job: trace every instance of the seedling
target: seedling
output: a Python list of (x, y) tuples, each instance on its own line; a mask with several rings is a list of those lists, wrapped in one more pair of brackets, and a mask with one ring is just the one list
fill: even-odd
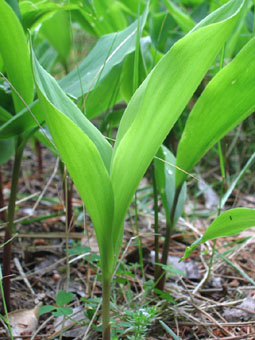
[(73, 299), (74, 298), (74, 294), (70, 292), (68, 292), (64, 290), (60, 290), (57, 295), (56, 298), (56, 306), (50, 305), (45, 305), (40, 307), (39, 316), (40, 316), (46, 313), (52, 312), (52, 315), (57, 316), (66, 316), (71, 315), (73, 311), (72, 308), (66, 307), (65, 306), (70, 303)]

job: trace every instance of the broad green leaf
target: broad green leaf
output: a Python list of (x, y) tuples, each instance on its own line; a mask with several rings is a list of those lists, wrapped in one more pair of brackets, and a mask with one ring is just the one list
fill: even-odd
[[(154, 160), (155, 173), (156, 177), (156, 183), (166, 214), (166, 219), (168, 224), (170, 221), (170, 216), (172, 209), (174, 199), (175, 191), (175, 173), (176, 171), (175, 166), (176, 160), (174, 156), (166, 146), (162, 145), (158, 151), (157, 156)], [(186, 195), (186, 187), (185, 183), (179, 195), (178, 202), (176, 208), (174, 222), (176, 223), (182, 213), (184, 206)]]
[(48, 41), (49, 41), (59, 54), (63, 62), (66, 63), (68, 57), (70, 52), (71, 46), (71, 27), (70, 16), (68, 12), (64, 11), (56, 11), (52, 16), (52, 17), (45, 21), (40, 28), (40, 32), (42, 32)]
[(75, 123), (77, 127), (85, 132), (85, 133), (91, 140), (95, 145), (100, 153), (103, 160), (107, 169), (109, 169), (111, 158), (112, 150), (111, 146), (105, 138), (95, 126), (86, 118), (72, 101), (64, 92), (59, 86), (55, 79), (41, 67), (36, 58), (34, 56), (33, 60), (34, 66), (34, 73), (38, 86), (43, 94), (55, 107), (58, 110), (67, 116), (71, 120)]
[(20, 12), (18, 0), (6, 0), (6, 1), (12, 8), (19, 20), (21, 21), (21, 14)]
[[(198, 23), (199, 29), (194, 28), (193, 32), (180, 39), (160, 61), (138, 89), (130, 101), (121, 121), (116, 140), (112, 165), (112, 182), (114, 194), (115, 205), (114, 228), (114, 241), (117, 245), (116, 251), (118, 254), (123, 231), (120, 227), (123, 223), (127, 208), (143, 175), (157, 151), (183, 110), (234, 27), (243, 4), (243, 2), (233, 0), (226, 5), (203, 21), (203, 25)], [(209, 26), (202, 26), (209, 22)], [(227, 12), (229, 17), (225, 18)], [(216, 23), (212, 24), (215, 19)]]
[[(229, 59), (233, 57), (235, 54), (239, 52), (241, 48), (237, 49), (240, 45), (240, 41), (244, 41), (244, 36), (249, 36), (249, 40), (253, 37), (248, 35), (248, 29), (247, 32), (243, 32), (246, 25), (245, 21), (247, 17), (247, 14), (252, 5), (250, 1), (246, 1), (240, 17), (238, 23), (235, 28), (227, 44), (225, 49), (224, 54), (225, 59)], [(247, 41), (240, 47), (243, 47), (248, 41)]]
[(47, 313), (51, 312), (57, 309), (56, 308), (55, 306), (47, 305), (43, 305), (45, 306), (41, 306), (39, 311), (38, 316), (40, 316), (46, 313)]
[(175, 20), (183, 31), (183, 32), (188, 33), (195, 25), (194, 21), (193, 20), (189, 15), (185, 13), (180, 9), (170, 0), (164, 0), (166, 7)]
[[(133, 94), (138, 86), (134, 88), (133, 84), (135, 55), (135, 52), (127, 56), (124, 62), (121, 77), (121, 87), (120, 89), (123, 97), (128, 104)], [(150, 49), (151, 43), (150, 37), (144, 37), (140, 39), (139, 58), (138, 76), (138, 80), (139, 86), (144, 80), (148, 72), (147, 71), (144, 57), (148, 57), (148, 56), (152, 58), (151, 54), (147, 52)], [(151, 59), (149, 62), (152, 63)]]
[[(135, 48), (135, 43), (137, 27), (137, 21), (136, 21), (121, 32), (113, 33), (104, 36), (100, 38), (95, 46), (85, 59), (81, 63), (79, 66), (72, 71), (64, 78), (59, 82), (60, 86), (69, 94), (73, 97), (79, 98), (84, 94), (91, 91), (110, 73), (114, 66), (118, 65), (123, 62), (124, 58), (129, 54), (133, 52)], [(148, 10), (148, 8), (141, 17), (140, 20), (140, 30), (142, 31), (146, 21)]]
[[(3, 139), (13, 137), (19, 135), (37, 125), (36, 121), (35, 121), (30, 112), (28, 112), (27, 108), (25, 108), (17, 114), (11, 118), (2, 125), (0, 127), (0, 140)], [(44, 121), (44, 117), (39, 103), (37, 99), (30, 106), (29, 104), (30, 109), (40, 124)]]
[[(40, 39), (36, 40), (33, 39), (33, 44), (36, 56), (38, 60), (41, 65), (46, 71), (50, 73), (57, 59), (58, 54), (54, 48), (45, 40)], [(34, 46), (36, 42), (37, 46)]]
[(13, 117), (12, 116), (7, 110), (5, 110), (1, 105), (0, 107), (0, 122), (6, 122)]
[(127, 23), (125, 16), (122, 11), (119, 3), (115, 0), (94, 0), (92, 5), (88, 3), (82, 4), (79, 9), (80, 15), (84, 17), (85, 22), (86, 22), (92, 27), (98, 37), (109, 33), (114, 32), (121, 30), (126, 27)]
[(52, 313), (55, 317), (62, 316), (67, 316), (73, 313), (73, 310), (71, 308), (65, 307), (58, 307), (55, 309), (57, 310)]
[(74, 294), (70, 292), (68, 292), (64, 290), (60, 290), (57, 295), (56, 298), (56, 302), (57, 306), (62, 306), (66, 304), (67, 304), (73, 300), (74, 296)]
[[(102, 265), (105, 275), (111, 275), (113, 268), (112, 224), (114, 209), (113, 195), (111, 181), (106, 167), (102, 158), (110, 156), (104, 144), (104, 138), (95, 127), (91, 128), (91, 123), (87, 120), (73, 103), (69, 100), (61, 89), (57, 85), (55, 80), (41, 67), (33, 54), (33, 70), (39, 99), (45, 116), (46, 122), (59, 153), (67, 168), (91, 216), (96, 233), (102, 261)], [(100, 143), (96, 147), (95, 143)], [(81, 127), (76, 124), (81, 124)], [(98, 150), (99, 146), (102, 149)]]
[[(244, 1), (234, 1), (230, 2), (215, 13), (203, 21), (203, 25), (199, 24), (199, 28), (178, 41), (156, 66), (133, 96), (123, 116), (118, 132), (114, 150), (114, 155), (112, 163), (112, 181), (115, 203), (114, 230), (114, 241), (117, 245), (116, 252), (118, 253), (123, 230), (119, 227), (123, 224), (126, 211), (138, 184), (158, 149), (187, 104), (192, 95), (234, 27)], [(202, 26), (209, 22), (209, 26)], [(230, 17), (225, 17), (227, 12)], [(214, 24), (212, 19), (217, 20)]]
[[(7, 73), (8, 79), (25, 101), (26, 103), (30, 104), (33, 99), (33, 80), (26, 38), (20, 22), (13, 10), (4, 0), (0, 0), (0, 52), (4, 61), (5, 69)], [(16, 113), (24, 108), (24, 105), (18, 96), (12, 91)]]
[[(255, 60), (254, 56), (255, 52), (255, 37), (245, 46), (232, 62), (222, 69), (212, 80), (208, 85), (193, 108), (187, 121), (177, 152), (177, 166), (189, 173), (194, 166), (214, 144), (254, 111), (255, 107), (255, 81)], [(176, 176), (176, 187), (181, 186), (187, 176), (184, 172), (177, 171)]]
[[(117, 99), (120, 99), (119, 93), (115, 94), (115, 88), (117, 88), (121, 70), (121, 64), (126, 56), (134, 51), (135, 48), (136, 22), (121, 32), (110, 34), (101, 38), (90, 53), (79, 66), (62, 79), (59, 83), (63, 90), (69, 94), (72, 98), (78, 98), (90, 91), (89, 95), (86, 99), (86, 115), (90, 119), (105, 110), (109, 108), (109, 104), (114, 105)], [(0, 139), (13, 136), (20, 133), (36, 124), (28, 111), (25, 109), (5, 125), (0, 127)], [(33, 103), (37, 106), (32, 111), (37, 117), (39, 123), (43, 123), (43, 116), (40, 111), (40, 105)], [(147, 15), (147, 10), (141, 18), (141, 24), (140, 29), (142, 29), (146, 21)], [(111, 57), (109, 54), (109, 48), (112, 52)], [(107, 61), (105, 66), (106, 59)]]
[(10, 138), (12, 139), (0, 140), (0, 165), (1, 165), (8, 161), (14, 153), (15, 151), (15, 140), (14, 138)]
[(39, 1), (35, 4), (31, 1), (20, 1), (20, 8), (22, 19), (23, 26), (25, 30), (29, 29), (31, 32), (35, 29), (46, 20), (48, 20), (55, 12), (64, 11), (70, 11), (79, 9), (79, 3), (71, 4), (70, 1), (63, 3), (64, 2), (59, 3), (48, 1)]
[[(149, 22), (149, 33), (153, 43), (156, 49), (162, 53), (166, 53), (173, 44), (179, 39), (183, 36), (183, 32), (176, 31), (176, 24), (175, 20), (171, 17), (169, 13), (165, 11), (166, 12), (160, 12), (150, 13)], [(168, 33), (171, 32), (171, 34)]]
[(120, 93), (120, 76), (122, 69), (122, 65), (120, 64), (112, 68), (110, 72), (103, 79), (99, 79), (97, 86), (91, 91), (90, 91), (88, 96), (85, 95), (85, 98), (81, 98), (81, 100), (85, 105), (86, 116), (89, 120), (101, 114), (107, 110), (112, 107), (117, 103), (122, 100)]
[(214, 220), (214, 221), (205, 232), (203, 236), (196, 241), (189, 247), (186, 248), (184, 256), (182, 259), (189, 257), (190, 255), (198, 245), (217, 238), (220, 237), (232, 236), (237, 234), (250, 227), (255, 226), (255, 209), (241, 208), (236, 208), (224, 212)]

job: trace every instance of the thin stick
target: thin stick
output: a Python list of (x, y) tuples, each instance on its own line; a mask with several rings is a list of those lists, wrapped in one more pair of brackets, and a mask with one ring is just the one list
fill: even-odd
[(28, 288), (32, 294), (32, 295), (36, 296), (36, 295), (34, 291), (25, 274), (18, 258), (15, 257), (14, 259), (14, 263), (17, 269), (25, 284)]

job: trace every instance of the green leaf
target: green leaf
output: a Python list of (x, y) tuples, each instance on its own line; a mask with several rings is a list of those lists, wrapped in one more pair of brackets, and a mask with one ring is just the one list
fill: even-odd
[(38, 316), (40, 316), (46, 313), (53, 312), (51, 311), (56, 310), (56, 307), (49, 305), (43, 305), (45, 306), (41, 306), (39, 311)]
[[(30, 112), (25, 108), (17, 114), (11, 118), (2, 125), (0, 127), (0, 139), (3, 139), (13, 137), (23, 133), (28, 130), (36, 126), (37, 126), (37, 124)], [(30, 109), (40, 124), (44, 121), (44, 117), (38, 100), (35, 100), (31, 105), (29, 105)]]
[[(118, 65), (123, 62), (124, 58), (135, 50), (135, 45), (137, 26), (137, 21), (136, 21), (121, 32), (111, 33), (100, 38), (95, 46), (85, 59), (81, 63), (78, 67), (73, 70), (64, 78), (59, 82), (60, 86), (69, 94), (74, 97), (79, 98), (84, 94), (91, 91), (98, 86), (99, 82), (102, 82), (106, 76), (110, 73), (114, 66)], [(142, 31), (145, 24), (148, 12), (148, 8), (141, 17), (140, 20), (140, 31)]]
[(6, 0), (6, 2), (10, 5), (20, 21), (21, 21), (21, 14), (20, 12), (18, 0)]
[[(80, 15), (84, 16), (83, 17), (83, 21), (85, 21), (83, 25), (85, 29), (88, 23), (92, 28), (97, 36), (101, 36), (105, 34), (121, 30), (126, 27), (127, 21), (123, 13), (122, 12), (121, 7), (118, 1), (112, 0), (94, 0), (91, 6), (88, 1), (82, 4), (79, 9)], [(74, 0), (75, 4), (76, 0)]]
[(193, 20), (189, 15), (185, 13), (175, 5), (172, 1), (168, 0), (164, 0), (166, 7), (175, 20), (183, 31), (183, 32), (188, 33), (195, 25), (194, 21)]
[[(27, 43), (23, 29), (19, 20), (13, 10), (4, 0), (0, 0), (0, 52), (4, 61), (5, 69), (7, 73), (8, 79), (25, 101), (26, 103), (30, 104), (33, 99), (33, 79), (31, 69)], [(13, 98), (16, 112), (18, 112), (25, 107), (24, 105), (18, 96), (12, 91)]]
[(105, 275), (111, 275), (113, 268), (113, 249), (111, 237), (112, 233), (112, 224), (114, 209), (112, 186), (107, 168), (103, 160), (104, 159), (106, 163), (110, 161), (111, 146), (100, 133), (83, 115), (75, 105), (64, 93), (58, 86), (55, 80), (40, 66), (33, 52), (32, 56), (33, 70), (39, 99), (45, 116), (46, 122), (59, 153), (67, 168), (91, 216), (96, 233), (102, 261), (102, 265)]
[(68, 292), (64, 290), (60, 290), (57, 295), (56, 298), (56, 302), (57, 306), (62, 306), (67, 304), (73, 300), (74, 296), (74, 294), (70, 292)]
[[(118, 93), (114, 93), (115, 89), (118, 89), (121, 70), (121, 64), (127, 55), (134, 52), (135, 46), (136, 27), (137, 23), (135, 22), (121, 32), (110, 34), (101, 38), (94, 48), (81, 64), (59, 82), (60, 85), (65, 92), (69, 93), (72, 98), (77, 98), (88, 92), (90, 93), (86, 100), (86, 115), (90, 119), (109, 108), (109, 105), (114, 105), (117, 99), (121, 99)], [(27, 109), (23, 109), (16, 118), (15, 117), (5, 125), (0, 127), (0, 138), (5, 138), (14, 136), (36, 125), (36, 123), (31, 116)], [(32, 105), (37, 105), (32, 111), (38, 119), (39, 123), (43, 123), (43, 117), (39, 103), (35, 101)], [(141, 18), (140, 30), (142, 30), (146, 21), (148, 11), (147, 9)], [(109, 88), (114, 90), (109, 92)], [(113, 54), (109, 55), (111, 50)], [(114, 96), (115, 101), (112, 100)]]
[(198, 245), (217, 238), (220, 237), (232, 236), (237, 234), (250, 227), (255, 226), (255, 209), (241, 208), (235, 208), (224, 212), (214, 220), (215, 221), (211, 224), (202, 237), (195, 241), (191, 246), (186, 248), (185, 253), (182, 260), (190, 256), (190, 255)]
[(34, 55), (33, 62), (33, 68), (37, 84), (44, 97), (46, 97), (50, 103), (54, 105), (56, 109), (63, 113), (67, 117), (88, 136), (95, 144), (106, 166), (109, 170), (110, 165), (112, 149), (110, 144), (108, 142), (95, 126), (86, 118), (72, 101), (64, 92), (59, 86), (55, 79), (41, 67)]
[(13, 117), (12, 116), (7, 110), (5, 110), (1, 105), (0, 107), (0, 122), (6, 122)]
[(55, 312), (51, 313), (55, 316), (67, 316), (72, 314), (73, 312), (74, 311), (70, 308), (66, 307), (58, 307)]
[(20, 9), (22, 16), (22, 20), (23, 26), (25, 30), (29, 29), (31, 32), (35, 29), (46, 20), (48, 20), (55, 12), (64, 11), (71, 11), (79, 9), (79, 4), (76, 3), (71, 5), (70, 1), (66, 2), (67, 3), (62, 2), (61, 4), (48, 1), (37, 1), (36, 5), (31, 1), (20, 1)]
[[(243, 48), (233, 61), (221, 70), (212, 80), (208, 85), (196, 103), (187, 121), (177, 152), (177, 166), (189, 173), (194, 166), (213, 145), (254, 111), (255, 105), (255, 81), (255, 60), (254, 56), (255, 52), (255, 37)], [(184, 172), (177, 171), (176, 176), (176, 187), (181, 186), (187, 176)]]
[(66, 62), (70, 52), (71, 46), (71, 35), (70, 14), (65, 11), (57, 11), (47, 20), (41, 26), (40, 30), (44, 35), (48, 41), (49, 41), (59, 54), (63, 62)]
[(14, 154), (15, 150), (15, 140), (14, 138), (10, 138), (12, 139), (0, 140), (0, 165), (1, 165), (7, 162), (11, 157)]
[[(175, 191), (175, 173), (176, 171), (175, 166), (176, 160), (174, 156), (166, 146), (162, 145), (159, 150), (157, 154), (157, 158), (154, 159), (155, 172), (156, 178), (156, 183), (166, 214), (166, 219), (169, 224), (170, 221), (170, 216), (173, 204)], [(184, 185), (180, 193), (175, 213), (174, 221), (177, 222), (182, 213), (184, 206), (186, 195), (186, 185)]]
[[(130, 101), (121, 121), (114, 149), (114, 155), (112, 163), (112, 181), (115, 203), (114, 230), (114, 243), (117, 244), (116, 254), (119, 250), (123, 231), (120, 227), (123, 223), (125, 214), (128, 206), (142, 177), (161, 144), (182, 112), (213, 61), (234, 27), (244, 1), (233, 0), (221, 8), (195, 27), (193, 31), (178, 41), (160, 61), (138, 89)], [(210, 25), (202, 27), (208, 23)], [(225, 18), (227, 13), (229, 17)]]

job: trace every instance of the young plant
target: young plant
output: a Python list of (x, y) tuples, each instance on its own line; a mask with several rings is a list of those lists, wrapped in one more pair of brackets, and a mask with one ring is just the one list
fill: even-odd
[(70, 292), (68, 292), (64, 290), (60, 290), (57, 295), (56, 298), (56, 306), (50, 305), (45, 305), (40, 307), (39, 316), (40, 316), (46, 313), (53, 312), (51, 313), (55, 316), (67, 316), (73, 313), (73, 309), (65, 306), (72, 301), (74, 297), (74, 294)]
[[(206, 152), (231, 130), (246, 118), (254, 111), (255, 105), (254, 93), (255, 89), (254, 79), (255, 75), (255, 61), (254, 57), (255, 49), (255, 39), (253, 38), (246, 44), (235, 58), (230, 63), (217, 73), (207, 86), (195, 104), (189, 116), (178, 147), (176, 161), (177, 168), (175, 178), (175, 191), (170, 220), (171, 228), (175, 225), (175, 215), (181, 190), (188, 173), (190, 173), (197, 162), (203, 157)], [(164, 288), (164, 275), (159, 282), (158, 286), (159, 290)], [(163, 253), (168, 254), (168, 245), (166, 241), (164, 245)], [(183, 171), (177, 170), (182, 169)]]
[[(33, 80), (31, 68), (29, 60), (29, 55), (26, 38), (22, 27), (18, 17), (9, 5), (4, 0), (0, 0), (0, 10), (1, 14), (0, 21), (0, 51), (4, 64), (5, 70), (7, 74), (9, 82), (14, 86), (16, 90), (22, 97), (26, 103), (32, 103), (34, 93), (33, 84)], [(23, 152), (26, 142), (32, 132), (31, 130), (26, 133), (17, 137), (15, 141), (15, 157), (12, 176), (12, 183), (10, 197), (8, 206), (7, 223), (5, 230), (3, 265), (3, 287), (7, 309), (8, 311), (10, 308), (10, 269), (12, 236), (16, 197), (18, 186), (18, 181), (21, 162)], [(23, 109), (24, 105), (16, 93), (12, 88), (12, 97), (14, 105), (14, 109), (16, 113)], [(20, 57), (19, 63), (17, 63), (17, 53)]]
[[(187, 122), (178, 148), (177, 157), (177, 165), (190, 173), (193, 167), (212, 146), (232, 129), (241, 122), (253, 112), (255, 107), (255, 100), (254, 96), (255, 86), (254, 82), (255, 72), (255, 62), (254, 58), (255, 48), (255, 37), (248, 42), (234, 59), (234, 60), (221, 70), (208, 85), (193, 109)], [(231, 209), (223, 213), (212, 223), (203, 236), (186, 249), (184, 258), (188, 257), (193, 250), (200, 244), (218, 237), (234, 235), (249, 227), (254, 226), (255, 209), (235, 208), (237, 209)], [(178, 191), (187, 175), (178, 171), (176, 175), (176, 190)], [(220, 208), (222, 208), (229, 194), (227, 191), (221, 204)]]
[(141, 340), (145, 339), (149, 326), (155, 321), (156, 313), (156, 308), (154, 307), (145, 307), (143, 308), (137, 309), (136, 311), (126, 310), (125, 312), (127, 316), (127, 321), (130, 325), (130, 330), (135, 334), (131, 336), (127, 336), (127, 340)]
[(103, 340), (110, 340), (109, 310), (111, 281), (113, 273), (120, 251), (122, 242), (124, 218), (132, 198), (141, 179), (157, 151), (176, 121), (235, 26), (244, 2), (240, 0), (232, 0), (198, 24), (188, 35), (178, 41), (156, 66), (132, 97), (121, 121), (114, 147), (110, 145), (106, 139), (65, 94), (54, 80), (40, 65), (32, 51), (32, 62), (34, 75), (38, 96), (44, 112), (45, 119), (57, 148), (90, 214), (95, 229), (101, 257), (103, 293), (102, 315), (103, 319)]

